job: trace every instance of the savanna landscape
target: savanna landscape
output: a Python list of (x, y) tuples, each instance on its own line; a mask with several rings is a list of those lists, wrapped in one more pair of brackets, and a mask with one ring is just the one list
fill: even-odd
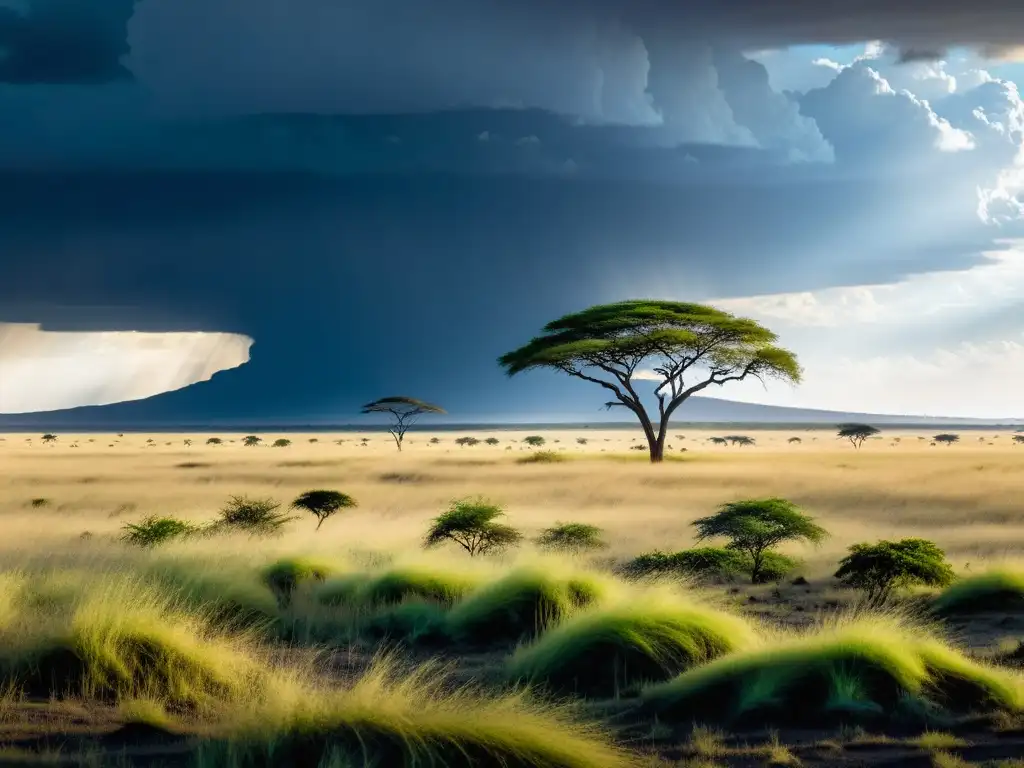
[[(716, 430), (673, 427), (662, 462), (651, 463), (643, 433), (630, 429), (432, 432), (426, 423), (407, 432), (400, 452), (387, 432), (299, 434), (5, 434), (0, 445), (0, 671), (0, 762), (11, 765), (350, 766), (433, 765), (584, 766), (1008, 765), (1024, 751), (1024, 677), (1019, 670), (1024, 619), (1023, 445), (1014, 431), (964, 430), (944, 445), (933, 431), (884, 430), (858, 441), (838, 437), (836, 427)], [(907, 542), (906, 547), (850, 560), (853, 545)], [(752, 578), (749, 543), (768, 531), (760, 575)]]

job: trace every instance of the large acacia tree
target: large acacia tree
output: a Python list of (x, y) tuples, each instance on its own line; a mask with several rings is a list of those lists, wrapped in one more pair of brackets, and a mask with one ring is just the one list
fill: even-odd
[[(596, 306), (551, 322), (528, 344), (499, 358), (499, 363), (509, 376), (535, 368), (553, 369), (605, 388), (613, 397), (605, 406), (626, 408), (638, 418), (648, 441), (651, 462), (662, 461), (668, 429), (672, 415), (689, 397), (714, 385), (752, 378), (764, 381), (771, 378), (798, 383), (802, 372), (794, 354), (776, 345), (777, 335), (752, 320), (738, 317), (709, 306), (660, 300), (632, 300)], [(637, 381), (653, 379), (657, 413), (649, 413), (637, 388)]]
[(388, 431), (394, 438), (397, 448), (401, 451), (405, 433), (420, 416), (427, 413), (442, 414), (447, 412), (439, 406), (413, 398), (400, 396), (382, 398), (367, 404), (363, 406), (361, 413), (366, 414), (380, 413), (390, 415), (392, 422)]

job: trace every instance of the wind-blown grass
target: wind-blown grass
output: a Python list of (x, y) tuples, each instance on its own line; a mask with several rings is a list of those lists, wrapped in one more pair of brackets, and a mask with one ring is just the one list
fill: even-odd
[(474, 575), (465, 571), (449, 570), (430, 565), (408, 565), (388, 569), (377, 573), (367, 573), (347, 574), (328, 580), (314, 588), (314, 597), (323, 604), (337, 604), (352, 603), (366, 605), (398, 603), (412, 596), (445, 604), (453, 603), (480, 584), (480, 579)]
[(1019, 676), (974, 662), (923, 629), (906, 626), (891, 617), (865, 617), (784, 641), (773, 643), (772, 647), (729, 655), (643, 691), (642, 709), (664, 720), (692, 720), (725, 724), (749, 723), (817, 726), (834, 721), (888, 721), (901, 718), (928, 722), (955, 714), (1001, 710), (1020, 711), (1024, 699)]
[(311, 582), (322, 582), (334, 571), (333, 567), (329, 564), (302, 557), (286, 557), (277, 560), (264, 567), (261, 572), (262, 581), (275, 595), (280, 603), (285, 607), (289, 604), (293, 592), (302, 585)]
[(252, 638), (243, 635), (229, 636), (217, 631), (202, 613), (189, 611), (151, 582), (112, 572), (93, 574), (70, 571), (4, 575), (5, 598), (0, 613), (0, 682), (21, 686), (28, 693), (46, 696), (74, 695), (102, 699), (152, 699), (180, 709), (209, 709), (218, 702), (242, 699), (262, 684), (264, 670), (253, 649)]
[(1001, 611), (1015, 609), (1024, 609), (1024, 567), (1016, 566), (1005, 566), (996, 568), (974, 575), (960, 578), (941, 592), (932, 603), (933, 610), (941, 615), (964, 614), (988, 611)]
[(470, 593), (453, 607), (446, 617), (445, 630), (455, 641), (481, 645), (512, 643), (535, 636), (572, 613), (609, 595), (613, 589), (612, 583), (596, 574), (586, 573), (559, 573), (539, 564), (520, 567)]
[(310, 768), (325, 766), (455, 766), (499, 765), (511, 768), (627, 768), (639, 764), (635, 758), (613, 744), (600, 727), (580, 720), (570, 706), (540, 703), (521, 691), (494, 698), (467, 688), (451, 689), (436, 666), (402, 671), (390, 659), (381, 659), (348, 690), (316, 693), (249, 709), (220, 736), (199, 746), (198, 768), (266, 768), (282, 765)]
[(532, 644), (519, 648), (507, 663), (506, 673), (512, 679), (543, 685), (561, 692), (614, 696), (641, 683), (664, 681), (687, 669), (733, 651), (752, 647), (757, 641), (756, 632), (740, 618), (708, 606), (667, 595), (651, 595), (644, 598), (632, 599), (578, 613), (545, 633)]

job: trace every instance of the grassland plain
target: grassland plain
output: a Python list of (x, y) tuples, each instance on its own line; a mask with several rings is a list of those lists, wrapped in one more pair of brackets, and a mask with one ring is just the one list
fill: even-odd
[[(960, 444), (932, 446), (931, 432), (889, 431), (857, 450), (825, 430), (754, 431), (756, 446), (717, 446), (707, 440), (720, 432), (678, 430), (664, 466), (650, 466), (632, 431), (543, 430), (547, 449), (566, 460), (525, 463), (524, 431), (465, 432), (482, 442), (460, 448), (453, 433), (410, 432), (402, 454), (384, 433), (264, 435), (264, 445), (248, 447), (234, 434), (63, 435), (48, 445), (37, 435), (0, 435), (0, 764), (267, 766), (509, 765), (536, 766), (986, 765), (1024, 755), (1024, 684), (1018, 671), (1024, 622), (1024, 448), (1007, 432), (963, 432)], [(782, 496), (804, 508), (832, 535), (820, 547), (783, 547), (802, 562), (800, 583), (708, 586), (622, 581), (611, 565), (650, 550), (681, 550), (694, 544), (691, 522), (730, 500)], [(907, 594), (889, 614), (869, 615), (830, 576), (851, 543), (908, 537), (929, 538), (945, 549), (961, 578), (945, 594)], [(599, 525), (609, 546), (594, 557), (539, 554), (528, 543), (513, 553), (472, 559), (456, 548), (425, 552), (420, 546), (429, 521), (454, 499), (479, 495), (498, 501), (528, 541), (558, 520)], [(204, 524), (234, 495), (272, 497), (283, 504), (316, 487), (338, 489), (359, 501), (323, 523), (303, 513), (270, 538), (225, 533), (140, 549), (119, 541), (123, 526), (153, 514)]]

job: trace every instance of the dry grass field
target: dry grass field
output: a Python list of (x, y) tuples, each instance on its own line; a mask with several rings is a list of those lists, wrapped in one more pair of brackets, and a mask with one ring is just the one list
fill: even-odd
[[(924, 620), (912, 612), (928, 597), (915, 592), (879, 618), (859, 611), (856, 594), (838, 588), (830, 577), (849, 545), (918, 536), (939, 544), (962, 579), (996, 572), (1024, 578), (1024, 449), (1009, 432), (963, 431), (957, 445), (932, 445), (931, 432), (885, 431), (858, 450), (825, 430), (749, 431), (755, 446), (712, 445), (713, 432), (689, 428), (671, 436), (667, 462), (651, 467), (640, 434), (623, 430), (466, 431), (481, 443), (460, 448), (453, 432), (411, 431), (400, 454), (387, 434), (268, 434), (253, 448), (235, 434), (62, 435), (49, 445), (37, 435), (0, 435), (0, 685), (0, 764), (267, 766), (515, 765), (538, 766), (986, 765), (1024, 754), (1024, 682), (1007, 655), (1024, 631), (1014, 603), (971, 616)], [(928, 637), (918, 656), (879, 662), (900, 683), (901, 701), (919, 695), (961, 711), (934, 693), (955, 676), (990, 692), (961, 719), (838, 718), (834, 724), (737, 719), (715, 714), (728, 686), (714, 681), (766, 662), (756, 655), (792, 647), (801, 668), (856, 646), (906, 649)], [(801, 560), (798, 584), (700, 586), (680, 583), (627, 583), (608, 569), (647, 551), (680, 551), (694, 546), (692, 522), (730, 501), (781, 496), (804, 508), (831, 535), (819, 546), (785, 545), (781, 551)], [(535, 669), (546, 652), (566, 667), (594, 622), (632, 622), (629, 612), (669, 618), (674, 636), (700, 637), (701, 679), (666, 681), (664, 689), (553, 697), (543, 684), (525, 692), (506, 669)], [(359, 502), (316, 527), (316, 518), (302, 512), (273, 537), (224, 532), (140, 549), (119, 540), (125, 526), (153, 515), (210, 524), (230, 496), (271, 497), (285, 509), (300, 493), (321, 488), (343, 491)], [(590, 596), (550, 619), (531, 641), (553, 647), (517, 657), (526, 636), (486, 641), (463, 618), (518, 578), (553, 580)], [(528, 543), (512, 552), (471, 559), (457, 548), (421, 549), (427, 525), (455, 499), (480, 495), (499, 503)], [(402, 599), (386, 608), (351, 597), (375, 578), (401, 572), (459, 584), (454, 604)], [(599, 525), (609, 547), (593, 557), (537, 553), (528, 541), (556, 521)], [(270, 564), (299, 562), (317, 577), (284, 600), (266, 586)], [(541, 434), (560, 461), (530, 464), (526, 434)], [(801, 687), (773, 689), (760, 671), (759, 682), (730, 683), (775, 696), (814, 697)], [(684, 703), (705, 684), (696, 713)], [(974, 701), (965, 682), (952, 698)], [(833, 669), (858, 669), (860, 656)], [(260, 621), (231, 621), (231, 610)], [(853, 676), (867, 690), (878, 682)], [(576, 649), (562, 658), (557, 643)]]

